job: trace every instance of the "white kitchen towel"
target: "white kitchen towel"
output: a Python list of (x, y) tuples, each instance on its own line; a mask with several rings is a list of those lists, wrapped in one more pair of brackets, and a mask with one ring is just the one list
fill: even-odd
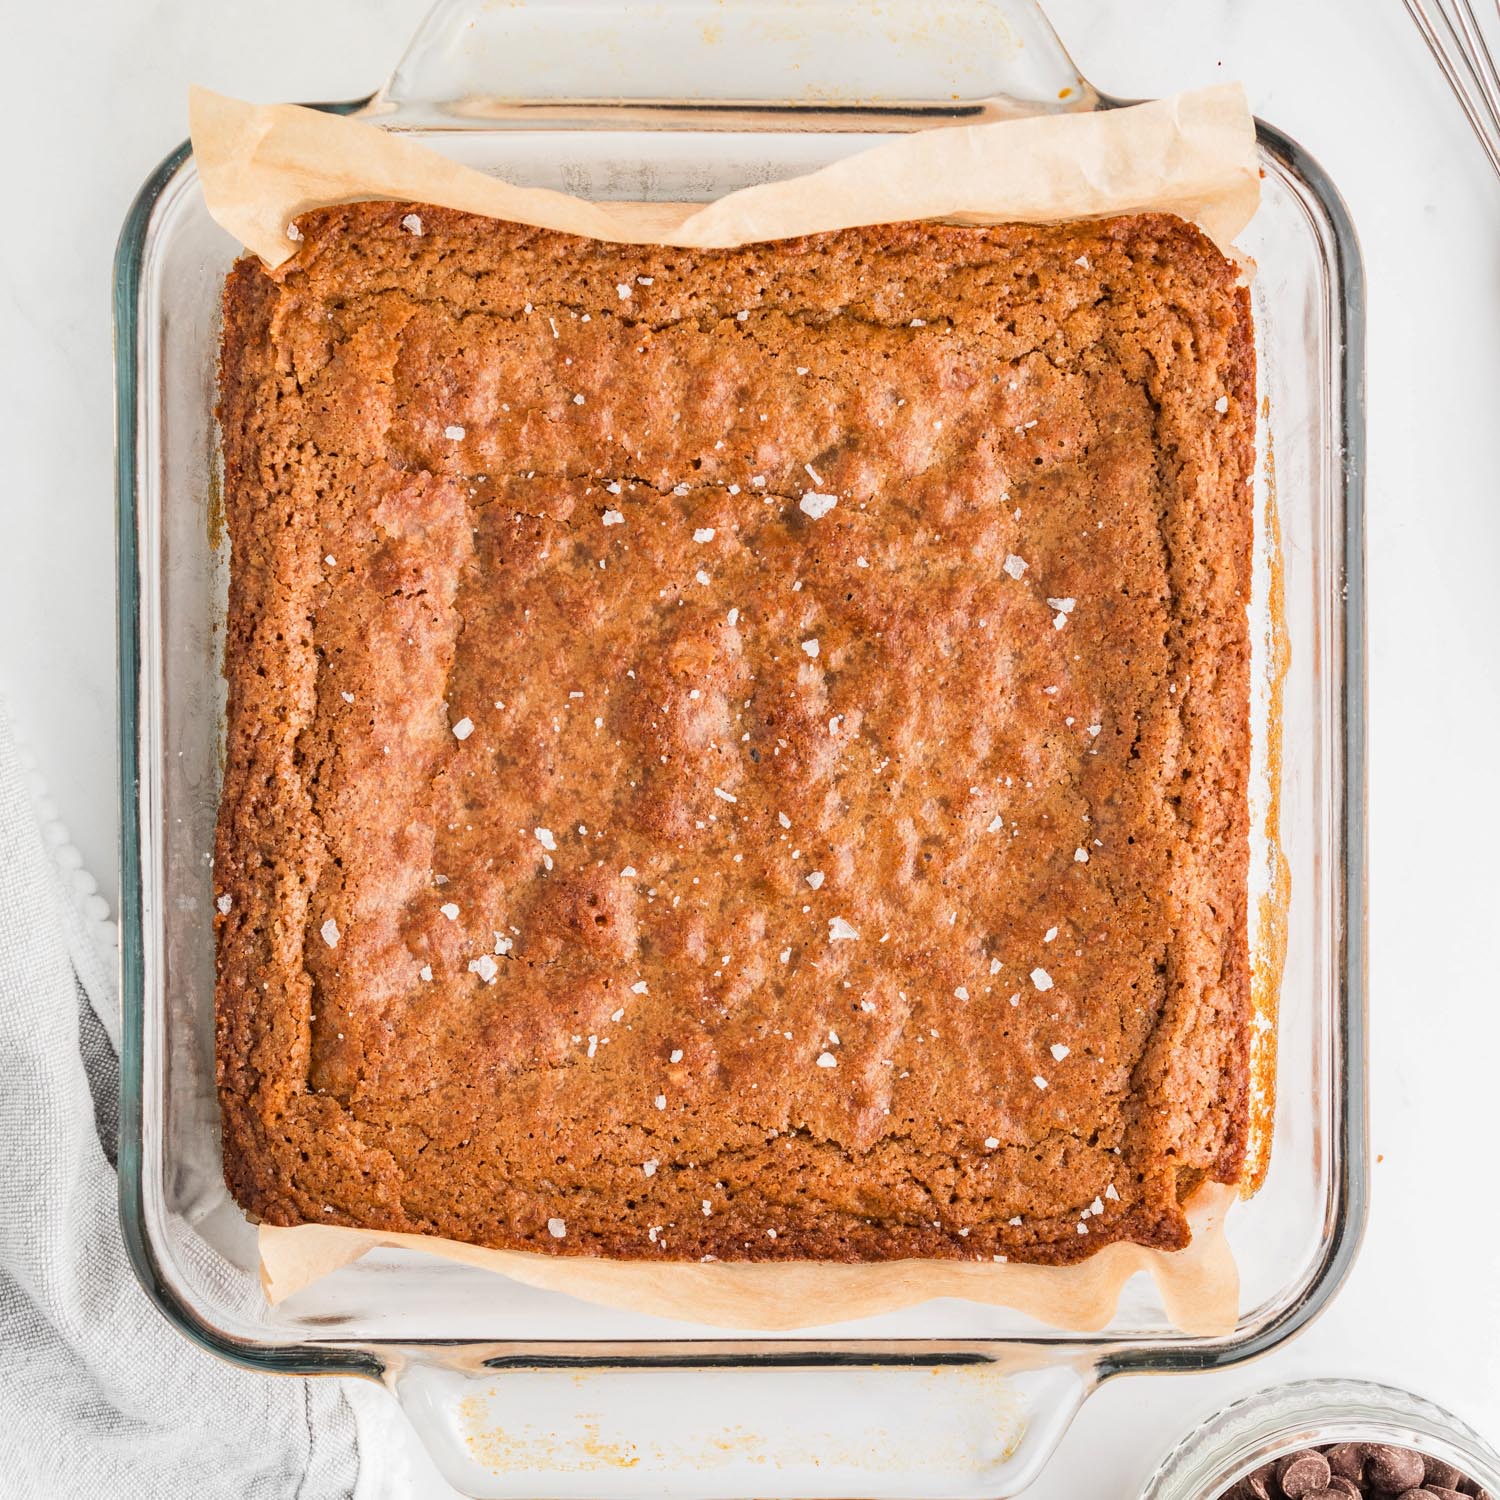
[(99, 941), (113, 935), (60, 825), (40, 826), (24, 767), (0, 706), (0, 1494), (34, 1500), (288, 1500), (371, 1499), (409, 1494), (388, 1395), (359, 1381), (294, 1379), (248, 1372), (200, 1350), (167, 1323), (140, 1288), (126, 1259), (117, 1218), (115, 1160), (119, 1072), (112, 1020), (117, 1006), (113, 956), (100, 954)]

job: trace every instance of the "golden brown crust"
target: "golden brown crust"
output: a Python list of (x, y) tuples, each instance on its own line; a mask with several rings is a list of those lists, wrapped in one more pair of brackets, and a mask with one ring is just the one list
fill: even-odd
[(1249, 593), (1254, 376), (1248, 300), (1232, 265), (1193, 227), (1154, 215), (1058, 227), (893, 225), (717, 253), (605, 245), (410, 204), (356, 204), (306, 216), (298, 256), (275, 274), (242, 261), (226, 287), (220, 411), (232, 561), (227, 762), (217, 842), (219, 1079), (230, 1190), (259, 1217), (435, 1233), (492, 1246), (619, 1257), (872, 1260), (912, 1256), (1071, 1262), (1118, 1238), (1168, 1248), (1187, 1241), (1181, 1196), (1202, 1177), (1236, 1180), (1246, 1144), (1249, 1004), (1246, 930)]

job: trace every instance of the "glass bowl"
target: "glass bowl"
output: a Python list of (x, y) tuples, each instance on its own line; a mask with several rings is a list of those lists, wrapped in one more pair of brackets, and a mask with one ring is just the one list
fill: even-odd
[(1302, 1448), (1351, 1441), (1378, 1441), (1413, 1449), (1448, 1462), (1494, 1495), (1500, 1495), (1500, 1454), (1458, 1417), (1420, 1396), (1394, 1387), (1346, 1378), (1317, 1378), (1266, 1389), (1239, 1400), (1203, 1422), (1166, 1456), (1144, 1487), (1141, 1500), (1218, 1500), (1236, 1481), (1277, 1456)]

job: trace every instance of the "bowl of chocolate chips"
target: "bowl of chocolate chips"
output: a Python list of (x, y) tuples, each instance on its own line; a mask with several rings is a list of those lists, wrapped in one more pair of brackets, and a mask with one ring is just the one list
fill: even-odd
[(1326, 1379), (1299, 1382), (1258, 1392), (1221, 1411), (1193, 1431), (1163, 1461), (1143, 1491), (1143, 1500), (1500, 1500), (1500, 1455), (1462, 1420), (1412, 1392), (1356, 1380)]

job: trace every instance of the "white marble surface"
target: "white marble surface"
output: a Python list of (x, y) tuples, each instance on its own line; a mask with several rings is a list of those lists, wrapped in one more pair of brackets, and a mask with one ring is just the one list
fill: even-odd
[[(1051, 14), (1087, 73), (1113, 92), (1146, 96), (1229, 76), (1244, 79), (1257, 110), (1302, 140), (1341, 185), (1361, 236), (1369, 278), (1369, 518), (1373, 868), (1370, 903), (1375, 1165), (1373, 1211), (1360, 1263), (1331, 1311), (1298, 1341), (1245, 1369), (1209, 1376), (1114, 1381), (1088, 1403), (1033, 1495), (1036, 1500), (1129, 1500), (1158, 1456), (1195, 1418), (1244, 1391), (1302, 1374), (1348, 1372), (1403, 1382), (1457, 1409), (1500, 1441), (1500, 1228), (1492, 1150), (1500, 988), (1492, 945), (1500, 929), (1500, 868), (1492, 771), (1500, 729), (1500, 418), (1500, 192), (1394, 0), (1051, 0)], [(115, 843), (113, 582), (109, 264), (117, 229), (138, 183), (182, 134), (188, 80), (259, 98), (337, 98), (364, 92), (384, 74), (424, 7), (424, 0), (78, 1), (7, 9), (13, 122), (1, 152), (10, 208), (0, 246), (0, 443), (9, 463), (0, 564), (0, 689), (38, 753), (74, 839), (111, 894)], [(449, 1493), (418, 1459), (415, 1495)]]

